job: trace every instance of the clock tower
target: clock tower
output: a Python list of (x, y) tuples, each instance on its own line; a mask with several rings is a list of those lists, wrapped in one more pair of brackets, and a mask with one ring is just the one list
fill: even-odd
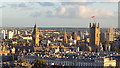
[(39, 31), (37, 26), (35, 25), (37, 24), (35, 24), (32, 36), (34, 44), (34, 46), (39, 46)]

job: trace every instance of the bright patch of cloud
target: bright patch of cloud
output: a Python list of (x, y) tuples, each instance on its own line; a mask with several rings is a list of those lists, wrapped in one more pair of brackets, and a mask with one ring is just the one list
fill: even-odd
[(56, 10), (51, 13), (51, 15), (55, 16), (56, 17), (61, 17), (65, 18), (63, 17), (74, 18), (89, 18), (94, 15), (98, 17), (100, 17), (109, 18), (114, 16), (114, 11), (106, 9), (102, 9), (94, 8), (84, 6), (80, 6), (70, 7), (62, 6), (56, 9)]
[(98, 17), (102, 17), (106, 18), (114, 16), (114, 12), (111, 10), (103, 9), (91, 8), (83, 6), (79, 6), (78, 9), (79, 9), (78, 12), (80, 14), (78, 14), (80, 17), (87, 18), (94, 15)]
[[(89, 18), (94, 15), (97, 17), (109, 18), (114, 16), (115, 14), (115, 12), (113, 10), (100, 8), (95, 8), (86, 6), (86, 4), (92, 4), (88, 2), (89, 3), (85, 2), (61, 2), (61, 5), (57, 5), (57, 6), (56, 8), (54, 2), (42, 2), (26, 3), (22, 2), (20, 3), (11, 3), (7, 5), (10, 5), (11, 8), (21, 8), (25, 10), (26, 9), (28, 10), (29, 9), (33, 10), (29, 7), (33, 6), (32, 7), (32, 8), (36, 8), (38, 9), (33, 9), (35, 10), (29, 13), (31, 13), (30, 16), (35, 17), (45, 16), (48, 17), (53, 17), (68, 18)], [(51, 8), (55, 8), (53, 9), (51, 11)], [(49, 6), (52, 6), (50, 9)], [(75, 6), (72, 6), (73, 4)], [(87, 0), (82, 0), (85, 1)], [(69, 6), (70, 4), (71, 6)], [(44, 9), (43, 7), (44, 5)]]

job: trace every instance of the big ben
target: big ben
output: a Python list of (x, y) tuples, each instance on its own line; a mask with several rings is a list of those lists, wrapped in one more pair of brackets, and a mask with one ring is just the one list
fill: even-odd
[(35, 25), (37, 24), (35, 24), (32, 36), (33, 40), (34, 46), (39, 46), (39, 34), (38, 27)]

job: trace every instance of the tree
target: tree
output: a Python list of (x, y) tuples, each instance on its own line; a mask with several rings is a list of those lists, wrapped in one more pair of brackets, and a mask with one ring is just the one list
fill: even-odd
[(37, 59), (32, 62), (33, 66), (32, 68), (48, 68), (47, 63), (45, 60), (39, 59)]
[(115, 47), (115, 51), (118, 52), (120, 52), (120, 48)]
[(24, 59), (23, 59), (18, 62), (23, 63), (27, 63), (29, 62)]

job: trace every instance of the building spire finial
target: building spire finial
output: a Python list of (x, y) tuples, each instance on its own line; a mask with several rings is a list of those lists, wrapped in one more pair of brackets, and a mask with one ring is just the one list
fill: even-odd
[(90, 23), (90, 28), (91, 26), (91, 21)]

